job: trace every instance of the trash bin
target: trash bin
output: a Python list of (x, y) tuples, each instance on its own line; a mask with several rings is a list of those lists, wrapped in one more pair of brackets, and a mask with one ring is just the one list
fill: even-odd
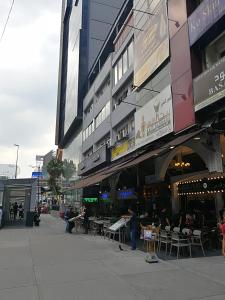
[(33, 227), (34, 217), (34, 213), (36, 212), (27, 212), (26, 217), (26, 226), (31, 227)]

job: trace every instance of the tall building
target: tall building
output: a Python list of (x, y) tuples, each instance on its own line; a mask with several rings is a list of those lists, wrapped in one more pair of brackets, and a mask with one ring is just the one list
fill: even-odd
[[(74, 186), (75, 190), (82, 188), (87, 195), (95, 193), (100, 202), (116, 200), (120, 207), (124, 207), (135, 201), (143, 209), (161, 208), (169, 205), (174, 212), (180, 209), (209, 209), (217, 211), (224, 204), (225, 182), (224, 166), (225, 160), (224, 116), (225, 106), (224, 62), (225, 50), (225, 1), (192, 0), (136, 0), (132, 1), (126, 0), (118, 12), (114, 22), (97, 18), (95, 22), (104, 25), (112, 24), (99, 52), (87, 69), (81, 103), (80, 124), (72, 127), (63, 135), (55, 135), (62, 138), (60, 146), (66, 156), (70, 152), (71, 157), (79, 154), (78, 174), (81, 178)], [(67, 137), (71, 144), (67, 146), (63, 143)], [(111, 11), (108, 5), (103, 6), (106, 11)], [(79, 128), (79, 142), (75, 129)], [(66, 123), (59, 119), (61, 126)], [(90, 61), (86, 56), (86, 65)], [(98, 188), (96, 194), (93, 187)]]
[(107, 35), (121, 6), (124, 0), (116, 0), (113, 4), (114, 7), (109, 8), (111, 1), (107, 0), (99, 1), (90, 0), (82, 1), (62, 0), (62, 7), (61, 37), (60, 54), (59, 79), (57, 112), (56, 131), (56, 143), (59, 147), (64, 149), (64, 158), (72, 158), (78, 165), (79, 159), (79, 154), (82, 141), (82, 126), (83, 98), (88, 87), (87, 76), (90, 69)]

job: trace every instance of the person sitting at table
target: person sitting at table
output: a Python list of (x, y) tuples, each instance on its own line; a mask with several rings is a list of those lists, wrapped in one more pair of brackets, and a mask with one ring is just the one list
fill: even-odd
[(186, 213), (185, 220), (185, 225), (188, 229), (189, 228), (193, 227), (194, 223), (194, 220), (193, 215), (190, 211)]
[(166, 226), (170, 226), (169, 214), (168, 213), (167, 208), (164, 207), (160, 212), (160, 217), (159, 215), (160, 221), (161, 229), (165, 229)]
[(221, 223), (218, 224), (219, 227), (223, 236), (222, 247), (222, 254), (225, 258), (225, 211), (223, 214), (223, 218), (221, 222)]
[(184, 227), (185, 227), (186, 215), (183, 211), (184, 210), (180, 210), (178, 213), (173, 216), (172, 226), (172, 230), (175, 227), (180, 227), (181, 232)]

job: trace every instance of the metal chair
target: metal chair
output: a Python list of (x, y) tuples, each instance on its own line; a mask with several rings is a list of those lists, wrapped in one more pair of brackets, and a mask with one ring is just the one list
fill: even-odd
[(190, 257), (192, 256), (191, 249), (191, 244), (189, 239), (185, 237), (183, 237), (177, 232), (172, 232), (171, 239), (170, 251), (170, 255), (171, 255), (173, 246), (174, 247), (177, 248), (177, 260), (179, 257), (180, 248), (184, 249), (185, 248), (189, 248)]
[(178, 233), (180, 233), (180, 227), (174, 227), (173, 230), (173, 232)]
[(194, 230), (192, 235), (191, 238), (191, 246), (200, 246), (202, 250), (204, 256), (206, 256), (205, 253), (203, 245), (202, 235), (202, 231), (200, 230)]
[(169, 233), (170, 233), (171, 229), (171, 226), (165, 226), (165, 231)]
[(166, 250), (165, 255), (167, 255), (168, 245), (172, 244), (171, 243), (171, 235), (165, 230), (161, 230), (160, 234), (159, 235), (158, 251), (160, 252), (161, 250), (161, 245), (164, 244), (166, 245)]

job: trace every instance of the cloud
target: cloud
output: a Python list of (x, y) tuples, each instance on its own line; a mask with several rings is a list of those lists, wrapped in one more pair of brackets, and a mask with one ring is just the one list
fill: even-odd
[[(20, 177), (30, 176), (30, 171), (27, 165), (34, 165), (36, 154), (45, 154), (54, 147), (55, 116), (56, 112), (58, 64), (61, 12), (61, 0), (40, 0), (36, 1), (24, 0), (16, 1), (4, 38), (0, 46), (0, 148), (1, 154), (0, 159), (0, 163), (14, 163), (15, 155), (13, 145), (15, 143), (19, 144), (21, 149), (19, 162), (21, 171)], [(0, 8), (0, 28), (2, 28), (10, 6), (11, 1), (1, 1)]]

